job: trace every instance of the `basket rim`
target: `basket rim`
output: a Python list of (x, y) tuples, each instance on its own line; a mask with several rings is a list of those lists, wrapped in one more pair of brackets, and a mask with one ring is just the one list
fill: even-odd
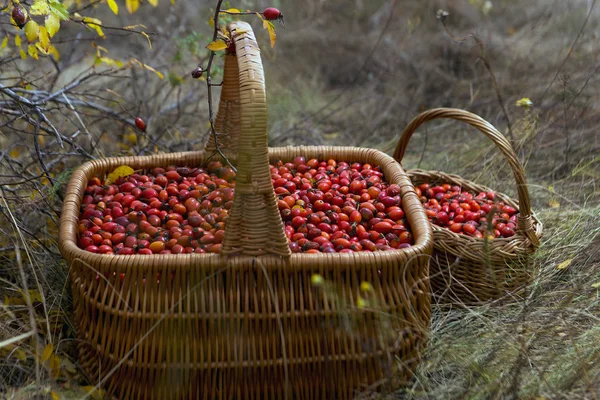
[[(471, 190), (478, 190), (493, 191), (499, 198), (515, 208), (520, 212), (518, 200), (511, 197), (486, 186), (466, 179), (456, 174), (452, 174), (437, 170), (410, 169), (405, 171), (414, 184), (413, 178), (414, 174), (425, 174), (443, 177), (444, 183), (453, 183)], [(528, 247), (535, 247), (533, 243), (525, 236), (521, 230), (517, 230), (515, 236), (508, 238), (500, 238), (488, 239), (458, 234), (447, 229), (436, 225), (432, 223), (428, 220), (435, 236), (435, 232), (444, 232), (448, 236), (445, 238), (436, 237), (434, 241), (445, 240), (443, 241), (458, 240), (473, 243), (482, 243), (487, 242), (502, 243), (507, 245), (517, 242), (529, 242)], [(534, 227), (535, 234), (539, 240), (543, 235), (543, 224), (532, 208), (530, 216)], [(417, 182), (425, 177), (419, 176)]]
[[(314, 254), (294, 253), (289, 257), (281, 257), (273, 255), (229, 255), (206, 253), (201, 254), (125, 255), (91, 253), (79, 248), (76, 243), (76, 234), (67, 236), (65, 229), (68, 225), (75, 226), (79, 223), (79, 212), (85, 184), (77, 188), (74, 184), (74, 180), (84, 174), (84, 170), (97, 165), (99, 161), (106, 163), (104, 173), (109, 168), (129, 163), (135, 159), (139, 164), (147, 164), (147, 169), (152, 165), (158, 166), (160, 161), (177, 163), (175, 158), (184, 163), (195, 157), (203, 158), (203, 162), (211, 155), (207, 152), (202, 150), (155, 155), (127, 157), (112, 157), (89, 161), (77, 168), (72, 174), (64, 204), (72, 203), (74, 211), (61, 212), (59, 231), (59, 248), (64, 258), (69, 262), (86, 260), (92, 266), (112, 266), (117, 273), (132, 268), (150, 269), (154, 268), (143, 265), (143, 261), (160, 257), (165, 261), (165, 269), (169, 265), (184, 265), (213, 269), (225, 261), (230, 268), (250, 268), (256, 260), (265, 260), (264, 267), (268, 270), (279, 268), (285, 263), (292, 270), (327, 270), (345, 265), (349, 268), (360, 268), (364, 265), (375, 263), (391, 263), (409, 260), (414, 257), (428, 256), (433, 248), (433, 232), (429, 223), (423, 225), (424, 232), (418, 234), (413, 229), (419, 220), (428, 222), (423, 207), (414, 207), (404, 211), (414, 238), (414, 245), (407, 248), (372, 252), (334, 253), (320, 253)], [(293, 151), (306, 157), (321, 155), (325, 157), (340, 151), (349, 151), (358, 154), (366, 151), (362, 158), (377, 155), (389, 163), (380, 166), (387, 176), (391, 168), (396, 168), (403, 179), (388, 180), (389, 183), (400, 183), (402, 202), (408, 197), (421, 204), (406, 171), (388, 154), (376, 149), (347, 146), (287, 146), (285, 147), (269, 147), (269, 161), (281, 160), (280, 153)], [(277, 263), (272, 260), (282, 261)], [(319, 266), (315, 267), (317, 261)]]

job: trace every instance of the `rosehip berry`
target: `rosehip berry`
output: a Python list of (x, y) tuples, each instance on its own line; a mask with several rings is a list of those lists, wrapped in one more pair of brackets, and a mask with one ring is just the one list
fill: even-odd
[(194, 79), (198, 79), (203, 75), (204, 71), (202, 67), (201, 66), (198, 66), (192, 71), (191, 75)]
[(26, 22), (26, 18), (25, 13), (21, 7), (17, 6), (16, 5), (13, 9), (12, 14), (11, 14), (13, 19), (17, 25), (20, 29), (23, 28)]
[(138, 117), (136, 117), (135, 120), (135, 124), (137, 128), (143, 132), (145, 132), (146, 128), (146, 124), (144, 120), (142, 118)]
[(281, 13), (278, 9), (273, 7), (269, 7), (264, 10), (262, 14), (263, 14), (264, 18), (268, 20), (277, 20), (283, 17)]

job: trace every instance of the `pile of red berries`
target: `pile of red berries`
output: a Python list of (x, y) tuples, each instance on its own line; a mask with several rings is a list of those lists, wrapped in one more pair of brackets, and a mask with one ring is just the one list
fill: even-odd
[[(97, 177), (90, 180), (84, 194), (80, 216), (78, 246), (93, 253), (123, 254), (219, 253), (229, 211), (233, 203), (235, 183), (235, 171), (213, 160), (204, 168), (174, 167), (160, 168), (119, 178), (113, 184), (104, 185)], [(386, 183), (379, 167), (368, 164), (326, 161), (296, 157), (293, 162), (271, 165), (271, 176), (291, 250), (295, 252), (318, 253), (388, 250), (409, 247), (413, 240), (401, 206), (399, 186)]]
[(279, 198), (278, 204), (292, 252), (323, 253), (385, 250), (402, 248), (412, 246), (413, 239), (401, 206), (400, 191), (398, 185), (386, 183), (379, 167), (368, 164), (339, 162), (332, 159), (325, 161), (297, 157), (291, 162), (271, 165), (271, 174), (275, 192)]
[(433, 186), (427, 183), (419, 185), (416, 189), (430, 222), (438, 226), (446, 228), (458, 234), (463, 234), (479, 238), (486, 236), (492, 239), (502, 237), (506, 238), (514, 236), (517, 228), (518, 211), (514, 208), (501, 201), (496, 201), (496, 196), (494, 192), (481, 192), (476, 195), (463, 190), (459, 185), (442, 184)]
[(79, 226), (78, 247), (94, 253), (138, 254), (201, 253), (218, 253), (224, 236), (225, 220), (233, 203), (235, 171), (219, 162), (210, 162), (206, 168), (195, 168), (179, 167), (155, 168), (147, 174), (135, 173), (125, 178), (119, 178), (114, 184), (103, 185), (97, 177), (90, 180), (84, 194)]

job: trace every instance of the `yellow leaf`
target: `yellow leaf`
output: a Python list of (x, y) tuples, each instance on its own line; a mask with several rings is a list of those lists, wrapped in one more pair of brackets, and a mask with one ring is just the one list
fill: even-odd
[(46, 345), (42, 352), (42, 354), (40, 358), (40, 362), (43, 363), (50, 359), (50, 358), (53, 353), (54, 348), (52, 343), (48, 343), (50, 344)]
[(50, 12), (50, 8), (47, 0), (35, 0), (32, 5), (30, 9), (30, 13), (33, 15), (46, 15)]
[(0, 48), (2, 48), (2, 49), (7, 47), (8, 43), (8, 36), (5, 36), (1, 43)]
[(276, 39), (275, 27), (271, 21), (265, 21), (263, 22), (267, 22), (267, 28), (270, 40), (270, 43), (272, 49), (275, 45)]
[(45, 52), (47, 52), (49, 47), (49, 38), (47, 30), (45, 26), (40, 26), (39, 38), (39, 42)]
[(146, 37), (147, 40), (149, 45), (149, 48), (152, 49), (152, 45), (149, 35), (142, 31), (141, 34), (145, 37)]
[(38, 55), (38, 51), (36, 46), (32, 44), (28, 45), (28, 54), (33, 58), (37, 60), (39, 58)]
[(221, 40), (217, 40), (212, 42), (206, 47), (206, 48), (214, 52), (223, 50), (227, 48), (227, 44), (223, 41)]
[(600, 282), (598, 282), (593, 284), (592, 283), (592, 288), (600, 288)]
[(313, 274), (311, 277), (311, 284), (316, 287), (322, 286), (324, 283), (324, 279), (321, 275), (317, 274)]
[(108, 65), (113, 66), (120, 68), (124, 65), (123, 64), (121, 61), (112, 59), (107, 57), (98, 57), (97, 60), (97, 62), (103, 63)]
[(115, 181), (119, 178), (128, 176), (134, 173), (134, 169), (126, 165), (123, 165), (118, 167), (108, 175), (105, 181), (105, 185), (109, 185)]
[(148, 1), (153, 7), (157, 7), (158, 5), (158, 0), (148, 0)]
[(48, 54), (49, 54), (53, 55), (56, 61), (59, 61), (60, 59), (60, 55), (58, 52), (58, 51), (54, 45), (50, 45), (48, 50)]
[(138, 144), (137, 143), (137, 137), (136, 133), (132, 130), (126, 135), (125, 139), (132, 145)]
[(52, 13), (46, 17), (45, 24), (46, 29), (50, 38), (52, 38), (60, 28), (60, 19), (56, 14)]
[(356, 301), (356, 306), (359, 308), (363, 308), (368, 306), (368, 301), (365, 299), (359, 296)]
[(55, 379), (59, 377), (60, 373), (61, 360), (59, 359), (61, 358), (56, 355), (52, 355), (49, 360), (49, 368), (51, 376)]
[(126, 0), (126, 7), (129, 13), (132, 14), (136, 12), (139, 7), (139, 0)]
[(91, 398), (95, 400), (100, 400), (104, 399), (106, 394), (105, 393), (102, 389), (97, 389), (97, 391), (95, 386), (84, 386), (80, 388), (82, 389), (89, 394), (91, 393)]
[(40, 42), (39, 42), (35, 44), (37, 49), (43, 54), (48, 55), (49, 53), (49, 49), (46, 49), (42, 46)]
[(24, 60), (28, 57), (27, 56), (24, 50), (23, 49), (19, 49), (20, 57), (23, 61)]
[(142, 64), (144, 68), (145, 68), (155, 73), (160, 79), (164, 79), (164, 75), (163, 74), (152, 67), (146, 64)]
[(215, 24), (214, 21), (214, 17), (210, 17), (208, 21), (209, 26), (214, 29)]
[(51, 391), (51, 396), (52, 400), (59, 400), (61, 399), (59, 395), (54, 391)]
[(529, 108), (533, 105), (532, 101), (528, 98), (522, 98), (518, 100), (517, 99), (516, 106), (528, 109)]
[(232, 8), (225, 10), (229, 13), (235, 14), (240, 13), (240, 10), (239, 10), (235, 8)]
[(175, 0), (171, 0), (171, 4), (174, 5), (175, 5)]
[(29, 293), (29, 297), (32, 303), (37, 303), (35, 302), (41, 303), (44, 301), (43, 297), (40, 291), (31, 289), (27, 292)]
[(74, 364), (67, 358), (63, 358), (62, 363), (64, 370), (72, 374), (76, 374), (77, 373), (77, 369), (76, 369)]
[(39, 26), (35, 21), (31, 20), (29, 20), (25, 26), (24, 29), (26, 37), (29, 42), (33, 42), (38, 38), (39, 32)]
[(108, 5), (112, 12), (116, 15), (118, 15), (118, 10), (119, 12), (118, 6), (115, 0), (107, 0)]
[(101, 37), (105, 37), (105, 36), (101, 28), (101, 24), (102, 24), (101, 20), (95, 18), (85, 17), (81, 20), (91, 28), (96, 30), (97, 34)]
[(25, 351), (20, 348), (17, 348), (13, 353), (13, 354), (18, 360), (23, 361), (23, 362), (27, 360), (27, 356), (25, 352)]
[(19, 35), (15, 35), (15, 45), (19, 48), (21, 48), (21, 42), (22, 44), (21, 37)]
[(560, 263), (557, 267), (557, 269), (561, 270), (565, 269), (569, 267), (573, 260), (574, 259), (570, 258)]
[(553, 208), (557, 208), (560, 207), (560, 203), (555, 199), (551, 199), (548, 204), (549, 204), (549, 206)]

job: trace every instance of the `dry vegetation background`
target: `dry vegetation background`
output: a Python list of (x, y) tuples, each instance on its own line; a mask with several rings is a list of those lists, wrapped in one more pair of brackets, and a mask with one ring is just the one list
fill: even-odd
[[(600, 57), (600, 5), (584, 0), (400, 0), (306, 0), (230, 1), (231, 8), (261, 10), (268, 5), (280, 8), (286, 17), (286, 29), (279, 27), (276, 47), (270, 50), (267, 36), (253, 17), (267, 75), (270, 145), (305, 144), (331, 144), (375, 147), (391, 153), (402, 129), (419, 111), (440, 106), (463, 108), (478, 114), (506, 133), (510, 132), (527, 173), (534, 208), (545, 225), (544, 241), (536, 257), (537, 276), (524, 302), (510, 305), (490, 304), (478, 307), (450, 307), (434, 304), (430, 341), (412, 385), (394, 395), (406, 399), (491, 398), (600, 398), (600, 241), (599, 230), (600, 170)], [(63, 189), (72, 169), (88, 159), (111, 155), (133, 155), (199, 149), (207, 133), (206, 85), (189, 77), (209, 39), (208, 13), (214, 1), (177, 0), (174, 6), (162, 0), (156, 10), (146, 3), (134, 16), (123, 12), (114, 17), (103, 3), (94, 14), (111, 27), (144, 23), (152, 34), (152, 51), (143, 36), (112, 29), (104, 41), (76, 24), (65, 24), (55, 39), (62, 60), (21, 61), (8, 52), (0, 53), (0, 88), (13, 87), (21, 97), (41, 100), (70, 82), (82, 81), (65, 95), (46, 101), (45, 114), (62, 136), (63, 148), (50, 127), (35, 130), (35, 113), (12, 107), (7, 91), (0, 91), (0, 340), (4, 344), (36, 327), (37, 336), (0, 347), (0, 396), (11, 398), (49, 398), (51, 389), (62, 398), (80, 398), (95, 380), (84, 376), (74, 357), (74, 334), (66, 267), (55, 244)], [(454, 122), (432, 123), (414, 136), (403, 166), (450, 171), (514, 196), (515, 192), (510, 170), (491, 143), (478, 132)], [(95, 51), (92, 42), (106, 47), (112, 59), (136, 58), (166, 74), (163, 81), (146, 69), (89, 69)], [(485, 55), (471, 37), (460, 43), (453, 41), (435, 16), (439, 8), (449, 11), (445, 26), (457, 38), (473, 32), (485, 45)], [(145, 135), (129, 126), (134, 116), (142, 116), (149, 126)], [(40, 367), (37, 356), (51, 342), (54, 352)], [(514, 105), (522, 97), (532, 98), (533, 105), (529, 111)], [(496, 91), (481, 56), (487, 60), (497, 79)], [(7, 19), (0, 16), (0, 33), (12, 32)], [(504, 114), (498, 96), (507, 108)]]

